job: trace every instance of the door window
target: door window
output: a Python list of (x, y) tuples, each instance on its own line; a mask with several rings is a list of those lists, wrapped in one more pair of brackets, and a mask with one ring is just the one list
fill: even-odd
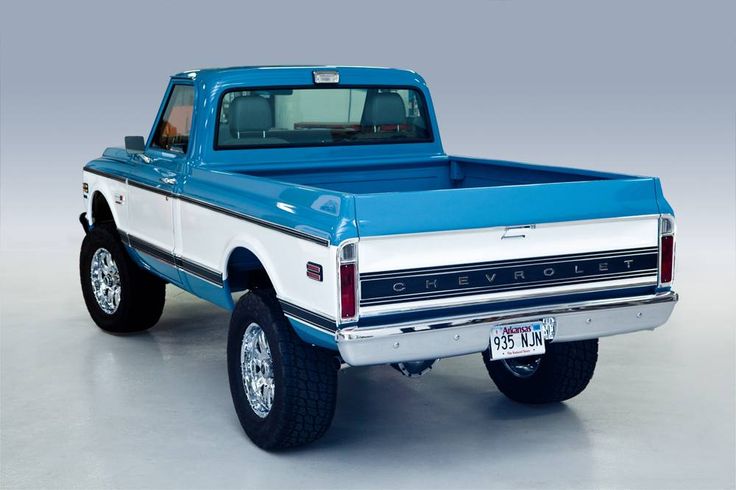
[(152, 146), (160, 149), (180, 153), (187, 153), (192, 120), (194, 93), (194, 88), (190, 85), (174, 85), (154, 135)]

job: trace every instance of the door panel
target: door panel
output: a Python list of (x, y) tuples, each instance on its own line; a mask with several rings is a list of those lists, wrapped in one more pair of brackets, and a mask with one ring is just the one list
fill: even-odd
[(175, 213), (174, 198), (178, 189), (177, 176), (185, 169), (193, 115), (194, 89), (191, 84), (181, 83), (172, 83), (169, 87), (147, 145), (145, 154), (135, 168), (128, 182), (130, 223), (128, 232), (133, 240), (140, 240), (147, 256), (156, 260), (146, 260), (150, 266), (172, 281), (181, 284), (181, 274), (176, 267), (175, 254)]
[[(137, 239), (157, 249), (161, 252), (156, 261), (146, 260), (148, 264), (158, 272), (177, 283), (180, 279), (178, 271), (173, 267), (174, 241), (174, 228), (173, 193), (175, 192), (176, 174), (171, 167), (176, 168), (174, 162), (162, 162), (158, 159), (154, 159), (150, 164), (139, 163), (134, 170), (134, 175), (129, 178), (128, 185), (129, 207), (128, 205), (129, 220), (128, 233), (133, 239)], [(167, 255), (169, 264), (160, 263), (167, 262)]]

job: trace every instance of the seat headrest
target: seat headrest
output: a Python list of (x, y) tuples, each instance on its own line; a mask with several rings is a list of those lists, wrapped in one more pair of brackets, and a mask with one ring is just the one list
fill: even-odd
[(265, 131), (273, 128), (273, 116), (269, 102), (266, 98), (256, 95), (249, 95), (235, 97), (230, 104), (229, 113), (229, 128), (231, 136), (238, 138), (239, 132), (258, 131)]
[(390, 92), (381, 92), (368, 97), (364, 110), (362, 125), (370, 126), (393, 125), (400, 125), (406, 123), (406, 110), (404, 102), (399, 94)]

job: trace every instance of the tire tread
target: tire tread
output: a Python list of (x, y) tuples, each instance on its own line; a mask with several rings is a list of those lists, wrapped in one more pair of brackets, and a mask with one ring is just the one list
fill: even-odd
[(598, 339), (549, 344), (536, 373), (528, 378), (520, 378), (515, 376), (505, 367), (501, 361), (491, 361), (489, 351), (483, 352), (483, 359), (490, 376), (500, 391), (513, 400), (524, 403), (536, 404), (560, 402), (575, 397), (586, 388), (593, 376), (598, 356)]
[[(165, 281), (142, 269), (128, 254), (118, 236), (117, 229), (113, 223), (102, 223), (95, 226), (85, 237), (82, 243), (80, 254), (80, 280), (85, 303), (91, 317), (100, 328), (108, 332), (120, 334), (140, 332), (148, 329), (157, 323), (162, 314), (165, 302)], [(122, 299), (117, 311), (112, 314), (105, 313), (96, 302), (89, 280), (89, 263), (94, 252), (99, 246), (109, 250), (117, 264), (121, 279), (123, 290)]]
[[(230, 384), (239, 419), (249, 437), (260, 447), (270, 450), (283, 449), (305, 445), (322, 437), (330, 426), (335, 410), (337, 384), (336, 367), (333, 354), (326, 350), (306, 344), (298, 337), (285, 317), (273, 291), (258, 289), (245, 294), (238, 302), (232, 316), (228, 349)], [(256, 318), (266, 320), (277, 332), (277, 347), (281, 364), (284, 400), (278, 409), (275, 398), (272, 413), (278, 418), (267, 424), (270, 430), (262, 430), (257, 424), (267, 425), (247, 412), (251, 411), (248, 400), (240, 392), (242, 385), (241, 377), (230, 357), (236, 354), (234, 344), (237, 340), (237, 352), (239, 356), (240, 335), (232, 335), (233, 330), (240, 332), (243, 319)]]

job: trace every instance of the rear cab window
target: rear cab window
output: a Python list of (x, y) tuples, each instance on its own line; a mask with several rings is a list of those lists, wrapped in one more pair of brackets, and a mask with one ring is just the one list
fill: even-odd
[(418, 90), (410, 88), (372, 87), (347, 87), (331, 88), (302, 87), (296, 88), (261, 89), (238, 89), (225, 92), (220, 101), (214, 149), (226, 149), (350, 145), (386, 143), (432, 142), (432, 136), (423, 95)]

